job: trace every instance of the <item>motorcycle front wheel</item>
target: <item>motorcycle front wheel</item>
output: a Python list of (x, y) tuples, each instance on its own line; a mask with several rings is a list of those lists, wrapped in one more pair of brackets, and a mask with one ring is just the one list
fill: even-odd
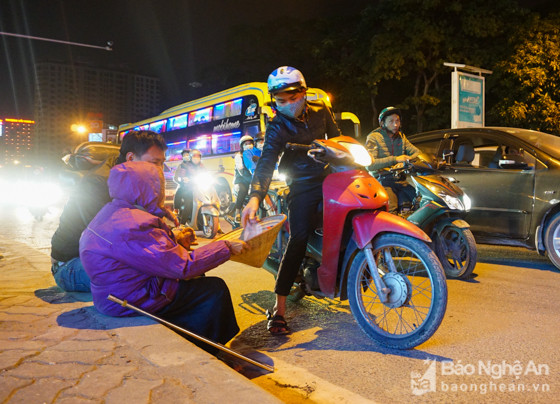
[(471, 275), (476, 264), (477, 258), (477, 251), (475, 239), (470, 229), (466, 228), (460, 228), (454, 225), (448, 225), (443, 228), (439, 234), (433, 237), (436, 253), (448, 278), (468, 279)]
[[(200, 224), (203, 235), (205, 238), (212, 239), (217, 235), (219, 228), (219, 218), (210, 214), (203, 214), (204, 218), (201, 218)], [(206, 226), (203, 219), (204, 219), (206, 219)]]
[(373, 243), (373, 254), (379, 274), (390, 291), (386, 302), (382, 302), (375, 286), (364, 251), (360, 250), (353, 259), (347, 281), (347, 292), (352, 313), (362, 330), (371, 338), (383, 346), (399, 349), (411, 349), (423, 343), (433, 335), (440, 325), (446, 310), (447, 302), (447, 288), (445, 276), (442, 267), (435, 254), (423, 241), (401, 234), (387, 233), (378, 237)]

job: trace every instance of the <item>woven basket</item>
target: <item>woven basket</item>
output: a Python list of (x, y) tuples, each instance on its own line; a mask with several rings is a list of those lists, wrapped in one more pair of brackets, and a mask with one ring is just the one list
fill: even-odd
[[(249, 245), (250, 250), (238, 255), (232, 255), (231, 260), (260, 268), (264, 263), (269, 254), (277, 235), (286, 219), (286, 215), (281, 214), (265, 218), (257, 224), (261, 227), (262, 233), (248, 240), (243, 240)], [(242, 233), (245, 228), (238, 228), (216, 239), (217, 240), (223, 240), (242, 239)]]

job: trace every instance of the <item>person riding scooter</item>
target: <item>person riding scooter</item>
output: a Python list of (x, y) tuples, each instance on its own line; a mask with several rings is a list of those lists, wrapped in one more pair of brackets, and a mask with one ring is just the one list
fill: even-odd
[(174, 181), (178, 183), (179, 187), (176, 192), (174, 203), (174, 209), (179, 210), (180, 214), (179, 221), (183, 223), (191, 221), (193, 202), (194, 185), (192, 181), (197, 174), (204, 170), (204, 166), (201, 162), (202, 153), (198, 150), (194, 149), (189, 151), (184, 149), (183, 154), (183, 161), (176, 171), (174, 177)]
[[(234, 192), (236, 195), (236, 201), (228, 213), (232, 213), (236, 222), (240, 222), (240, 213), (247, 197), (252, 178), (252, 173), (246, 163), (245, 155), (251, 152), (254, 148), (254, 140), (252, 136), (248, 135), (245, 135), (240, 138), (239, 144), (241, 149), (236, 154), (234, 158), (235, 160), (234, 185)], [(252, 163), (252, 158), (248, 160)]]
[[(400, 109), (393, 107), (387, 107), (380, 112), (378, 120), (380, 126), (369, 134), (367, 135), (366, 146), (374, 162), (368, 169), (378, 175), (381, 169), (388, 168), (415, 158), (421, 151), (410, 143), (401, 131), (402, 114)], [(379, 180), (386, 190), (389, 196), (389, 209), (391, 213), (395, 213), (403, 208), (403, 205), (412, 201), (415, 195), (415, 189), (403, 179), (390, 176), (382, 176)]]
[(250, 199), (242, 214), (242, 223), (254, 222), (261, 202), (267, 194), (279, 156), (282, 155), (278, 171), (289, 176), (290, 197), (288, 204), (288, 218), (290, 230), (290, 238), (282, 260), (275, 287), (276, 301), (273, 309), (268, 312), (267, 330), (274, 335), (282, 335), (290, 332), (285, 316), (286, 310), (286, 301), (305, 255), (308, 238), (313, 230), (313, 221), (318, 207), (322, 200), (322, 183), (325, 176), (326, 164), (319, 163), (308, 156), (306, 152), (287, 150), (286, 143), (295, 142), (309, 145), (316, 139), (339, 136), (340, 132), (330, 108), (321, 100), (311, 101), (306, 98), (307, 85), (303, 75), (299, 70), (289, 66), (280, 66), (269, 75), (267, 85), (277, 114), (267, 126), (264, 146), (251, 183)]

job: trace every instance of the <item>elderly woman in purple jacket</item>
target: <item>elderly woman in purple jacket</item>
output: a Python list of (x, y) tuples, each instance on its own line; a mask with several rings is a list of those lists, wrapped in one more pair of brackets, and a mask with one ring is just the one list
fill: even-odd
[(162, 219), (165, 181), (161, 169), (153, 164), (144, 162), (127, 162), (113, 167), (108, 178), (109, 193), (113, 200), (102, 208), (83, 233), (80, 240), (80, 257), (91, 280), (91, 289), (94, 305), (101, 313), (111, 316), (133, 316), (133, 311), (108, 300), (107, 296), (111, 294), (136, 306), (193, 332), (223, 344), (235, 336), (239, 330), (234, 313), (229, 290), (221, 278), (200, 276), (227, 261), (232, 254), (238, 254), (248, 247), (240, 240), (212, 242), (191, 252), (182, 245), (184, 234), (175, 235)]

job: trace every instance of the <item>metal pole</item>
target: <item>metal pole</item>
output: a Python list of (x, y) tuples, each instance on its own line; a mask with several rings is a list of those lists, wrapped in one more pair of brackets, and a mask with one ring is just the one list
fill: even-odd
[(108, 51), (112, 51), (112, 42), (110, 41), (107, 42), (107, 46), (100, 46), (81, 43), (66, 41), (34, 36), (19, 34), (4, 32), (0, 32), (0, 35), (9, 36), (28, 39), (38, 40), (50, 42), (59, 43), (70, 45), (86, 47), (106, 50)]
[(206, 343), (214, 347), (235, 357), (243, 360), (268, 371), (274, 372), (274, 367), (262, 363), (245, 356), (233, 350), (213, 341), (189, 331), (158, 317), (132, 305), (125, 300), (119, 299), (112, 295), (108, 295), (107, 299), (120, 305), (126, 308), (129, 308), (139, 313), (149, 317), (159, 322), (198, 340)]

